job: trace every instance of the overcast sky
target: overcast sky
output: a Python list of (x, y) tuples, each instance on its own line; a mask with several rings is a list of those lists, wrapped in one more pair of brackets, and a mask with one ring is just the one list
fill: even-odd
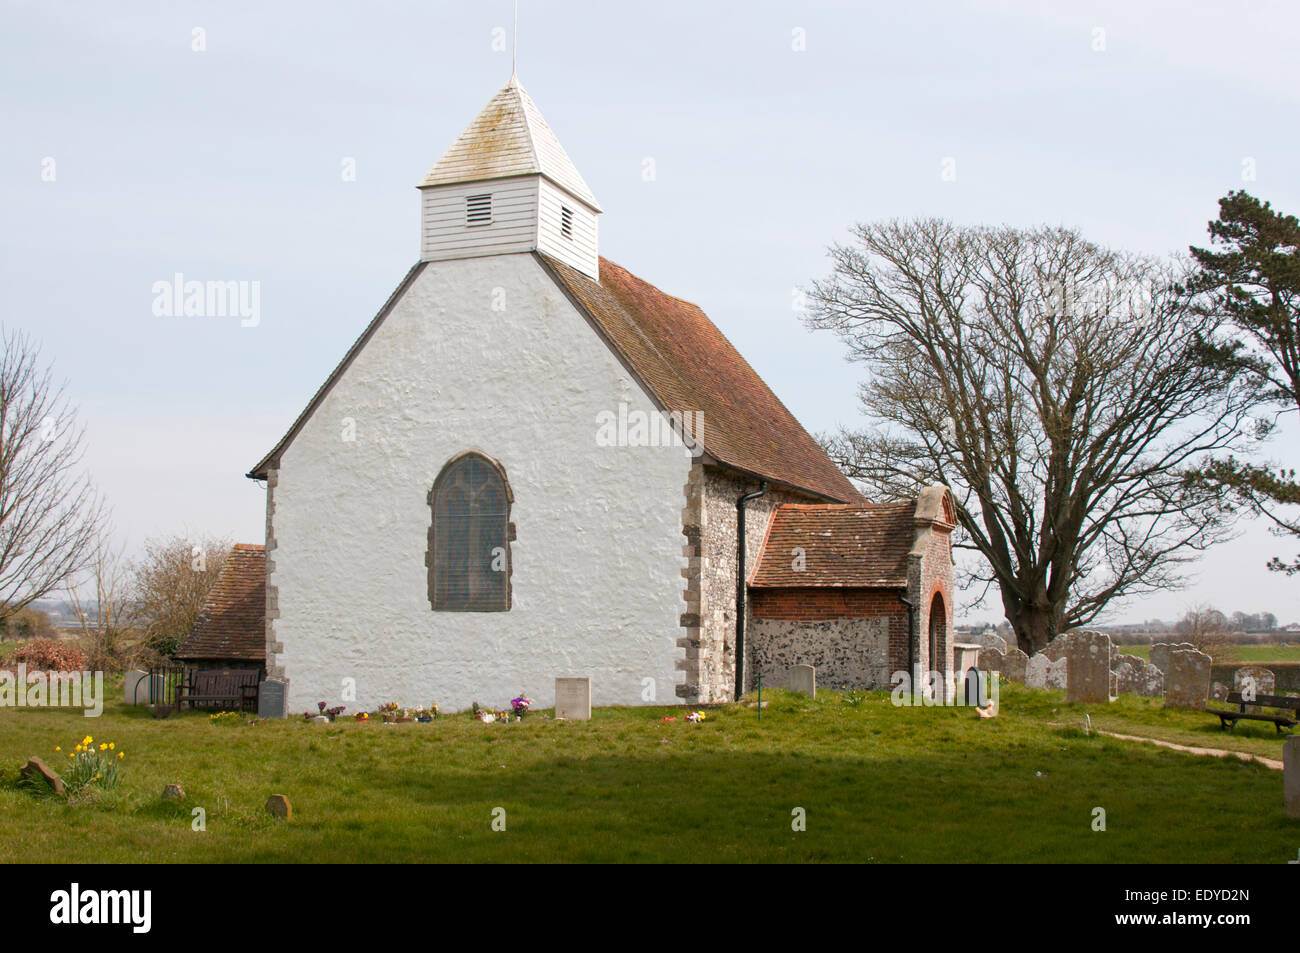
[[(1300, 5), (1276, 2), (705, 3), (520, 2), (518, 74), (601, 203), (601, 253), (671, 293), (700, 304), (812, 433), (855, 421), (858, 368), (844, 363), (840, 343), (797, 322), (792, 289), (826, 273), (825, 248), (855, 220), (934, 215), (964, 223), (1063, 224), (1112, 246), (1165, 255), (1203, 242), (1219, 196), (1238, 187), (1300, 214), (1300, 136), (1294, 68)], [(242, 475), (272, 447), (418, 256), (418, 180), (510, 75), (511, 2), (65, 2), (0, 0), (0, 321), (33, 335), (68, 386), (90, 435), (88, 461), (129, 546), (155, 534), (186, 531), (263, 541), (264, 489)], [(1257, 526), (1203, 558), (1193, 587), (1118, 607), (1112, 621), (1174, 616), (1200, 602), (1300, 621), (1300, 582), (1266, 572), (1266, 557), (1295, 550)], [(260, 324), (243, 328), (238, 318), (166, 318), (153, 314), (153, 285), (181, 272), (187, 279), (261, 282)], [(1300, 465), (1300, 453), (1277, 440), (1270, 455)], [(942, 178), (943, 160), (954, 159), (955, 182)], [(994, 603), (971, 616), (1000, 616)]]

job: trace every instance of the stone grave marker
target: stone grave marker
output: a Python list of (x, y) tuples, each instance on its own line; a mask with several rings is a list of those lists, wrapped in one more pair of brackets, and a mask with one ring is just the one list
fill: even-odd
[(147, 672), (140, 670), (132, 670), (127, 672), (124, 678), (124, 704), (148, 704), (161, 701), (163, 692), (163, 680), (161, 675), (151, 675)]
[(268, 679), (260, 683), (258, 694), (258, 716), (265, 718), (281, 718), (286, 716), (286, 683), (277, 679)]
[(273, 816), (287, 821), (291, 819), (292, 815), (292, 810), (291, 805), (287, 797), (281, 794), (272, 794), (266, 803), (266, 808)]
[(1165, 682), (1165, 707), (1204, 708), (1211, 689), (1211, 657), (1194, 649), (1188, 650), (1176, 649), (1169, 654), (1169, 668)]
[(49, 784), (55, 794), (62, 796), (65, 792), (65, 786), (60, 776), (54, 771), (39, 757), (34, 756), (29, 758), (25, 765), (21, 768), (19, 773), (22, 778), (30, 780), (39, 775)]
[(797, 664), (791, 668), (789, 676), (789, 687), (791, 691), (805, 694), (815, 699), (816, 689), (816, 670), (813, 665)]
[(1170, 669), (1170, 657), (1172, 652), (1178, 650), (1190, 650), (1195, 648), (1191, 643), (1154, 643), (1151, 647), (1149, 654), (1150, 661), (1167, 676)]
[(1089, 630), (1075, 630), (1066, 644), (1065, 658), (1067, 665), (1067, 702), (1108, 702), (1110, 698), (1111, 676), (1111, 640), (1107, 634)]
[(1275, 687), (1276, 683), (1274, 672), (1264, 667), (1247, 665), (1237, 669), (1234, 673), (1233, 687), (1235, 691), (1241, 692), (1248, 712), (1257, 713), (1261, 710), (1259, 706), (1249, 704), (1252, 698), (1262, 695), (1276, 695)]
[(1159, 697), (1163, 695), (1164, 687), (1164, 675), (1160, 669), (1138, 656), (1117, 653), (1112, 656), (1112, 666), (1116, 679), (1116, 693), (1131, 693), (1146, 697)]
[(591, 677), (557, 677), (555, 685), (555, 714), (557, 719), (576, 720), (591, 720)]
[(1009, 647), (1005, 652), (1001, 652), (994, 648), (986, 647), (980, 650), (979, 663), (981, 669), (987, 671), (996, 671), (1001, 673), (1002, 678), (1021, 683), (1026, 683), (1028, 657), (1021, 649), (1014, 647)]
[(1068, 678), (1068, 660), (1063, 656), (1054, 660), (1041, 651), (1028, 659), (1026, 667), (1025, 684), (1031, 687), (1059, 689), (1066, 689)]

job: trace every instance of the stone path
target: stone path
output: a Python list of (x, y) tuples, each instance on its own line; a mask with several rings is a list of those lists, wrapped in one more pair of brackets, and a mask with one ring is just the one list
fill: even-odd
[[(1205, 756), (1224, 757), (1235, 757), (1249, 761), (1255, 761), (1271, 769), (1282, 770), (1284, 766), (1282, 761), (1241, 751), (1190, 746), (1148, 737), (1118, 733), (1094, 728), (1093, 733), (1118, 739), (1148, 743), (1182, 752)], [(1052, 723), (1061, 727), (1067, 727), (1062, 723)]]

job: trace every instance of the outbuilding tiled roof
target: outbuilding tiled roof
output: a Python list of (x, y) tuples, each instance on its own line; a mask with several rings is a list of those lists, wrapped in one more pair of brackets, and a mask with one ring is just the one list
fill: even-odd
[(615, 351), (667, 412), (702, 413), (702, 445), (718, 462), (760, 478), (772, 480), (843, 503), (862, 499), (858, 491), (740, 354), (698, 306), (667, 294), (605, 258), (599, 260), (599, 282), (547, 255), (539, 256), (583, 311), (591, 317)]
[(210, 592), (193, 630), (176, 653), (177, 659), (220, 659), (258, 661), (265, 659), (265, 554), (263, 545), (236, 544), (227, 557), (216, 582)]
[[(890, 503), (868, 503), (853, 505), (783, 505), (775, 509), (756, 569), (749, 584), (754, 587), (827, 587), (894, 588), (907, 586), (908, 557), (916, 537), (917, 501)], [(801, 564), (797, 563), (795, 549), (803, 552)]]

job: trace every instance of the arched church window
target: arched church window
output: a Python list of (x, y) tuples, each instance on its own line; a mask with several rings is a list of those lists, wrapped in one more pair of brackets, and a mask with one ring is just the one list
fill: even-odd
[(434, 611), (508, 611), (511, 606), (511, 563), (510, 542), (515, 536), (509, 517), (513, 498), (502, 466), (479, 452), (465, 452), (449, 461), (436, 479), (428, 498), (432, 513), (427, 556), (429, 598)]

